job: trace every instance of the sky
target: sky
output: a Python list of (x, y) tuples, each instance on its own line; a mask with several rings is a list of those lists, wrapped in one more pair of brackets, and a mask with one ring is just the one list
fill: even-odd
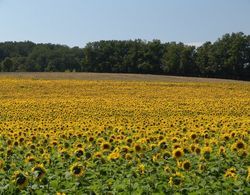
[(154, 39), (158, 39), (164, 42), (176, 41), (194, 45), (199, 45), (207, 41), (214, 42), (225, 33), (242, 32), (248, 35), (250, 34), (250, 0), (0, 0), (0, 42), (9, 41), (25, 41), (29, 40), (38, 43), (49, 43), (64, 44), (72, 47), (75, 46), (84, 47), (86, 43), (94, 41), (105, 40), (126, 40), (138, 38), (149, 41)]

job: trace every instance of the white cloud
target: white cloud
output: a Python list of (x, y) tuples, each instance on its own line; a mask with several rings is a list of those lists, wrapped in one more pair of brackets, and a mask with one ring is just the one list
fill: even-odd
[(187, 43), (184, 44), (197, 47), (199, 47), (203, 44), (205, 43), (203, 42), (191, 42)]

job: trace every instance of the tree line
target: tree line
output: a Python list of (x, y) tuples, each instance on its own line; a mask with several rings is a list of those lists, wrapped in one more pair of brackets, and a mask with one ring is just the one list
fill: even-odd
[(162, 43), (160, 40), (146, 41), (140, 39), (134, 40), (120, 41), (116, 40), (92, 42), (87, 44), (84, 48), (74, 47), (69, 47), (65, 45), (51, 44), (36, 44), (30, 41), (20, 42), (6, 42), (0, 43), (0, 71), (5, 72), (63, 72), (67, 71), (86, 72), (134, 73), (144, 73), (170, 75), (207, 77), (228, 78), (250, 80), (250, 36), (241, 32), (237, 33), (226, 34), (213, 43), (207, 41), (199, 47), (192, 46), (174, 42)]

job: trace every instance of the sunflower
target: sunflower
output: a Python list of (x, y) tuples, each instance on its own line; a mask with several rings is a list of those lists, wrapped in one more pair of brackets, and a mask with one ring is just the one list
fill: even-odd
[(21, 189), (25, 188), (27, 186), (28, 182), (28, 177), (23, 173), (19, 171), (16, 171), (13, 176), (13, 181), (18, 188)]
[(94, 161), (98, 160), (102, 160), (103, 158), (103, 153), (101, 152), (95, 152), (93, 156), (93, 159)]
[(86, 152), (85, 155), (86, 160), (87, 159), (91, 158), (92, 154), (90, 152)]
[(236, 179), (237, 175), (236, 176), (237, 172), (236, 170), (233, 166), (232, 168), (227, 169), (225, 174), (224, 175), (225, 178), (232, 178)]
[(202, 153), (205, 159), (209, 159), (210, 157), (210, 153), (211, 155), (212, 148), (208, 146), (207, 146), (202, 149)]
[(61, 158), (63, 159), (67, 159), (71, 156), (70, 155), (66, 149), (61, 149), (59, 152)]
[(129, 153), (128, 152), (125, 156), (125, 159), (128, 160), (132, 160), (133, 156)]
[(26, 140), (25, 139), (24, 137), (19, 137), (19, 142), (22, 143)]
[(230, 139), (230, 135), (228, 134), (224, 134), (226, 135), (223, 135), (222, 139), (226, 141), (228, 141)]
[(190, 136), (191, 139), (194, 140), (197, 138), (197, 134), (196, 133), (192, 133)]
[(40, 154), (44, 154), (44, 149), (43, 148), (39, 148), (38, 150)]
[(248, 166), (248, 171), (246, 172), (248, 172), (246, 180), (249, 182), (250, 182), (250, 166)]
[(219, 152), (218, 150), (219, 155), (224, 156), (226, 155), (226, 151), (225, 147), (221, 146), (220, 145)]
[(141, 173), (139, 174), (144, 174), (145, 172), (145, 165), (143, 164), (139, 164), (137, 168), (139, 169), (137, 170)]
[(181, 145), (177, 143), (174, 143), (172, 146), (173, 149), (181, 148)]
[(53, 140), (51, 143), (54, 147), (58, 145), (58, 144), (57, 140)]
[(73, 176), (74, 175), (76, 177), (80, 177), (84, 175), (84, 169), (83, 165), (79, 163), (77, 163), (73, 164), (70, 168), (70, 170)]
[(28, 163), (35, 163), (36, 162), (36, 158), (35, 157), (31, 155), (27, 155), (26, 159), (24, 160)]
[(174, 143), (176, 143), (178, 140), (178, 138), (176, 137), (174, 137), (170, 140)]
[(190, 170), (191, 166), (191, 164), (189, 160), (184, 160), (186, 161), (182, 162), (182, 168), (187, 171)]
[(2, 170), (4, 166), (4, 161), (0, 159), (0, 170)]
[(88, 141), (91, 142), (95, 141), (94, 140), (94, 138), (95, 137), (92, 136), (88, 137)]
[(171, 156), (171, 153), (169, 152), (164, 152), (162, 155), (162, 156), (164, 160), (168, 160)]
[(43, 164), (40, 164), (36, 165), (36, 166), (32, 168), (32, 171), (35, 175), (36, 179), (41, 179), (45, 176), (46, 172), (45, 168), (44, 168)]
[(101, 145), (101, 149), (104, 151), (109, 151), (111, 148), (111, 146), (109, 142), (103, 142)]
[[(48, 165), (46, 164), (51, 164), (52, 160), (51, 162), (51, 155), (47, 153), (44, 153), (42, 156), (44, 166), (45, 164)], [(66, 157), (65, 156), (65, 158), (66, 158)]]
[(181, 185), (182, 182), (184, 177), (181, 173), (177, 172), (171, 176), (168, 183), (169, 183), (170, 186), (177, 185), (175, 186), (180, 185)]
[(236, 150), (245, 149), (245, 145), (246, 145), (243, 141), (239, 140), (235, 143), (235, 148), (238, 149)]
[(74, 153), (76, 157), (81, 158), (79, 157), (83, 156), (84, 152), (81, 148), (78, 148)]
[(195, 148), (195, 152), (198, 156), (201, 152), (201, 150), (199, 146), (197, 144)]
[(131, 145), (133, 141), (133, 139), (131, 138), (127, 138), (126, 143), (127, 141), (127, 145)]
[(74, 145), (78, 148), (82, 148), (83, 146), (83, 144), (82, 143), (78, 143)]
[(231, 132), (230, 136), (233, 138), (236, 136), (236, 132)]
[(14, 147), (17, 147), (19, 144), (18, 140), (17, 142), (16, 140), (13, 144)]
[(167, 142), (164, 140), (163, 140), (159, 142), (159, 147), (162, 149), (167, 149)]
[(164, 169), (165, 172), (169, 174), (170, 173), (172, 172), (171, 168), (169, 166), (165, 166)]
[(7, 152), (7, 157), (10, 157), (13, 153), (13, 152), (12, 148), (8, 148), (6, 154)]
[(96, 140), (97, 145), (98, 144), (103, 144), (101, 143), (105, 142), (104, 138), (100, 137)]
[(64, 193), (60, 192), (56, 192), (56, 195), (67, 195)]
[(180, 158), (184, 155), (184, 152), (182, 148), (178, 148), (174, 150), (173, 149), (172, 156), (177, 159)]
[(8, 146), (12, 145), (12, 141), (11, 140), (7, 140), (7, 144)]
[(158, 146), (156, 144), (150, 144), (149, 148), (151, 149), (149, 150), (153, 150)]
[(137, 142), (134, 146), (134, 151), (136, 152), (140, 152), (142, 149), (141, 145), (138, 143)]
[(110, 155), (109, 153), (108, 160), (115, 160), (119, 158), (120, 156), (119, 152), (112, 152)]
[(198, 169), (200, 172), (204, 172), (202, 171), (206, 170), (206, 165), (203, 163), (202, 163), (198, 165)]
[(159, 159), (160, 154), (159, 153), (152, 156), (152, 160), (153, 162), (157, 162)]
[(238, 154), (239, 157), (243, 158), (247, 157), (248, 153), (248, 151), (246, 150), (239, 150), (237, 154)]
[(196, 145), (195, 144), (191, 144), (190, 147), (191, 151), (194, 152), (196, 148)]
[(128, 153), (130, 148), (127, 146), (122, 146), (121, 149), (121, 153)]

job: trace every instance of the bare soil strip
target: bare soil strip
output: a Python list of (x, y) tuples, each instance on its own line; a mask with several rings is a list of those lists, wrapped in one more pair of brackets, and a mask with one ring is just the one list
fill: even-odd
[(141, 74), (134, 74), (112, 73), (78, 73), (50, 72), (13, 72), (7, 73), (0, 73), (0, 79), (5, 78), (10, 78), (31, 79), (35, 79), (58, 80), (106, 80), (129, 81), (141, 81), (164, 82), (239, 82), (250, 83), (247, 81), (242, 81), (227, 79), (206, 78), (192, 77), (170, 76), (163, 75)]

